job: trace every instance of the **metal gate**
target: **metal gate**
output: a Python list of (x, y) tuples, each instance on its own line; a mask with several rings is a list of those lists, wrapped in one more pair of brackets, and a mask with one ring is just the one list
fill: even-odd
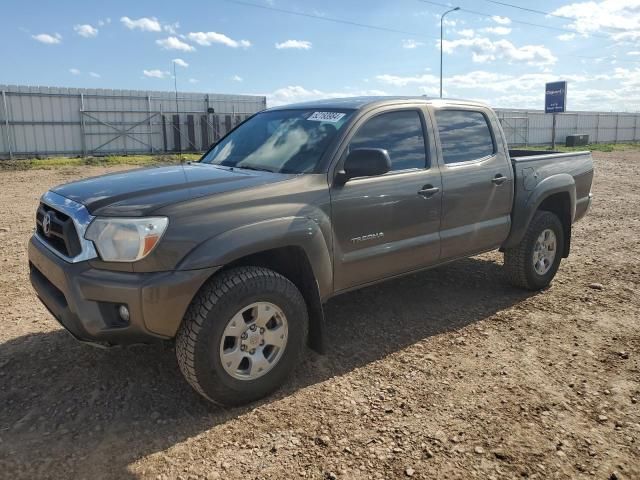
[(503, 117), (499, 119), (506, 137), (507, 143), (511, 146), (528, 146), (529, 118), (527, 117)]
[[(125, 155), (130, 151), (139, 152), (141, 146), (150, 153), (154, 153), (153, 135), (160, 133), (154, 130), (154, 120), (159, 116), (160, 112), (129, 110), (85, 110), (84, 105), (84, 96), (81, 96), (81, 125), (83, 153), (93, 155), (106, 153), (102, 149), (111, 145), (118, 140), (122, 140), (122, 150)], [(137, 148), (128, 147), (127, 139), (131, 140)], [(114, 121), (112, 117), (120, 117), (120, 121)], [(124, 120), (126, 115), (129, 120)], [(94, 138), (99, 140), (95, 142)]]

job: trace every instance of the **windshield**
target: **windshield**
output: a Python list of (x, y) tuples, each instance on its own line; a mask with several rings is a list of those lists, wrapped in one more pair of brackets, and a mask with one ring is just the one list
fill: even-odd
[(313, 173), (323, 153), (353, 112), (333, 110), (278, 110), (260, 113), (241, 125), (224, 138), (200, 160), (204, 163), (282, 173)]

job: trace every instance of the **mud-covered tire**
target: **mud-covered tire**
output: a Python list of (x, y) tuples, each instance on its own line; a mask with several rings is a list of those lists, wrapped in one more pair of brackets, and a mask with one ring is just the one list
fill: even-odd
[[(263, 267), (239, 267), (224, 271), (210, 279), (201, 289), (189, 307), (176, 338), (176, 353), (181, 372), (194, 389), (210, 401), (227, 406), (243, 404), (264, 397), (279, 387), (297, 363), (304, 349), (308, 330), (308, 314), (304, 299), (294, 284), (282, 275)], [(244, 307), (263, 302), (277, 306), (285, 316), (288, 330), (286, 343), (278, 360), (267, 372), (254, 379), (238, 379), (231, 375), (221, 361), (222, 341), (232, 320)]]
[[(531, 290), (539, 290), (549, 286), (558, 269), (564, 253), (564, 229), (558, 217), (554, 213), (540, 210), (535, 213), (521, 242), (513, 248), (504, 249), (504, 268), (507, 279), (512, 285)], [(546, 230), (550, 230), (555, 234), (556, 244), (555, 256), (548, 270), (543, 274), (539, 274), (534, 267), (534, 251), (538, 238)]]

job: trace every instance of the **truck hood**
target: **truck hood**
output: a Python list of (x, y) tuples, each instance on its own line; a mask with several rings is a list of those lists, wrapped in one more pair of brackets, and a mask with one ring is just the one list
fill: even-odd
[(162, 207), (179, 202), (210, 195), (282, 181), (294, 175), (281, 174), (243, 169), (233, 169), (200, 163), (188, 163), (181, 165), (143, 168), (94, 177), (58, 186), (52, 189), (53, 192), (85, 205), (92, 215), (121, 216), (140, 216), (149, 214)]

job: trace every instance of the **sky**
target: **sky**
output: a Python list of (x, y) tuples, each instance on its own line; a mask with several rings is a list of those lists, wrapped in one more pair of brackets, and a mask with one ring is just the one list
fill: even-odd
[(452, 5), (461, 8), (445, 16), (443, 50), (443, 96), (482, 100), (494, 107), (544, 109), (544, 83), (563, 79), (568, 82), (568, 110), (640, 111), (640, 0), (600, 0), (584, 1), (540, 0), (535, 2), (474, 0), (428, 2), (424, 0), (224, 0), (168, 2), (140, 0), (82, 1), (2, 0), (0, 83), (68, 87), (154, 90), (173, 90), (173, 65), (179, 90), (194, 92), (267, 95), (268, 107), (319, 98), (361, 95), (439, 95), (440, 15)]

